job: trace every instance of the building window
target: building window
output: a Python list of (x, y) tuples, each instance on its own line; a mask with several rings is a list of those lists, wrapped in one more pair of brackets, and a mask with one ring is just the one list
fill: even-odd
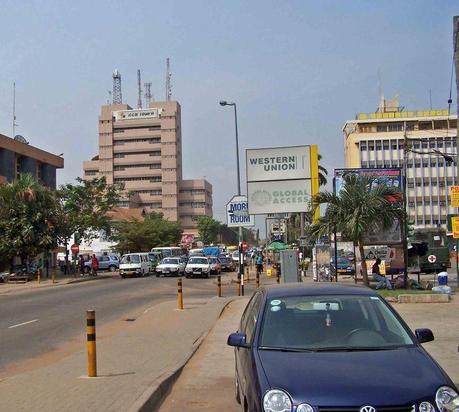
[(388, 130), (389, 132), (402, 131), (403, 129), (403, 125), (400, 123), (392, 123), (388, 125)]
[(385, 150), (389, 150), (389, 141), (385, 140), (383, 142), (383, 149)]
[(391, 145), (392, 150), (397, 150), (397, 143), (396, 142), (392, 142)]
[(381, 150), (382, 146), (381, 142), (376, 142), (376, 150)]
[(376, 131), (379, 132), (387, 132), (387, 125), (379, 125), (379, 123), (376, 127)]
[(363, 151), (367, 150), (367, 146), (366, 144), (362, 144), (361, 142), (360, 146), (360, 150)]
[(95, 170), (86, 170), (85, 173), (86, 176), (95, 176), (97, 173), (97, 171)]

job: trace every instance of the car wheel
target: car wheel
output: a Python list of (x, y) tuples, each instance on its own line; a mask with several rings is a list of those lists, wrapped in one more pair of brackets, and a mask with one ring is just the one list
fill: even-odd
[(116, 270), (116, 266), (112, 265), (109, 266), (109, 271), (111, 272), (115, 272)]
[(191, 277), (189, 275), (185, 275), (185, 278), (188, 279)]
[(208, 279), (210, 278), (210, 274), (208, 271), (205, 277)]
[(235, 372), (235, 398), (237, 403), (240, 404), (241, 404), (241, 399), (240, 395), (239, 384), (237, 376), (237, 372)]
[(84, 273), (87, 274), (90, 272), (90, 269), (87, 267), (84, 268)]
[(125, 275), (121, 274), (123, 275), (120, 275), (123, 280), (125, 277)]

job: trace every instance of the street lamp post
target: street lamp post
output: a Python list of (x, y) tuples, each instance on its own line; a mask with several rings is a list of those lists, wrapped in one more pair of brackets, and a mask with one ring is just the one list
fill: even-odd
[[(237, 193), (239, 197), (241, 194), (240, 169), (239, 154), (238, 131), (237, 115), (237, 111), (236, 102), (219, 101), (221, 106), (233, 106), (234, 108), (235, 131), (236, 143), (236, 148), (237, 170)], [(243, 239), (243, 235), (242, 226), (239, 226), (239, 277), (241, 284), (241, 295), (244, 296), (244, 266), (242, 246)]]

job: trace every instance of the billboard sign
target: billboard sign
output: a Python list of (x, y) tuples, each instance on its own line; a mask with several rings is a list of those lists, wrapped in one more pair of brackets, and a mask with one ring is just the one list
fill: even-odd
[(124, 120), (134, 120), (146, 118), (150, 119), (153, 118), (159, 118), (163, 109), (153, 108), (151, 109), (145, 109), (123, 110), (113, 112), (114, 117), (117, 121)]
[(451, 207), (455, 208), (459, 208), (459, 186), (450, 186), (450, 203)]
[[(400, 168), (372, 169), (362, 168), (364, 169), (335, 169), (335, 176), (334, 180), (335, 184), (334, 189), (336, 194), (339, 194), (343, 187), (345, 177), (353, 174), (361, 176), (366, 176), (375, 178), (372, 187), (374, 187), (382, 183), (389, 187), (395, 187), (401, 194), (402, 190), (402, 174)], [(387, 245), (400, 244), (402, 241), (402, 228), (400, 222), (396, 221), (389, 229), (383, 230), (375, 230), (366, 234), (364, 241), (364, 245)], [(401, 196), (394, 196), (392, 201), (397, 201), (401, 200)]]
[(227, 227), (250, 227), (255, 225), (254, 216), (248, 214), (248, 205), (247, 196), (234, 196), (227, 205)]
[(296, 146), (292, 147), (269, 148), (251, 149), (246, 149), (247, 181), (265, 181), (278, 180), (301, 179), (311, 179), (310, 154), (311, 146)]
[(292, 212), (302, 212), (308, 209), (311, 198), (311, 180), (283, 180), (281, 181), (248, 182), (248, 197), (250, 213), (255, 214), (281, 213)]

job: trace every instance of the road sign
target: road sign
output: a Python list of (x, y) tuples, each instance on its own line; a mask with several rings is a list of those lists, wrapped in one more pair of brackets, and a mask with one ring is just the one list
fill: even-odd
[(242, 195), (240, 196), (234, 196), (227, 205), (227, 227), (250, 227), (255, 225), (254, 216), (248, 214), (248, 205), (247, 196)]
[(451, 222), (453, 237), (455, 239), (459, 239), (459, 216), (452, 216), (451, 218)]
[(437, 259), (435, 255), (429, 255), (428, 258), (429, 263), (433, 263), (431, 264), (435, 263)]
[(450, 201), (451, 207), (454, 207), (459, 208), (459, 186), (450, 186)]
[(74, 254), (78, 254), (79, 252), (79, 246), (78, 244), (75, 244), (71, 245), (71, 252)]

